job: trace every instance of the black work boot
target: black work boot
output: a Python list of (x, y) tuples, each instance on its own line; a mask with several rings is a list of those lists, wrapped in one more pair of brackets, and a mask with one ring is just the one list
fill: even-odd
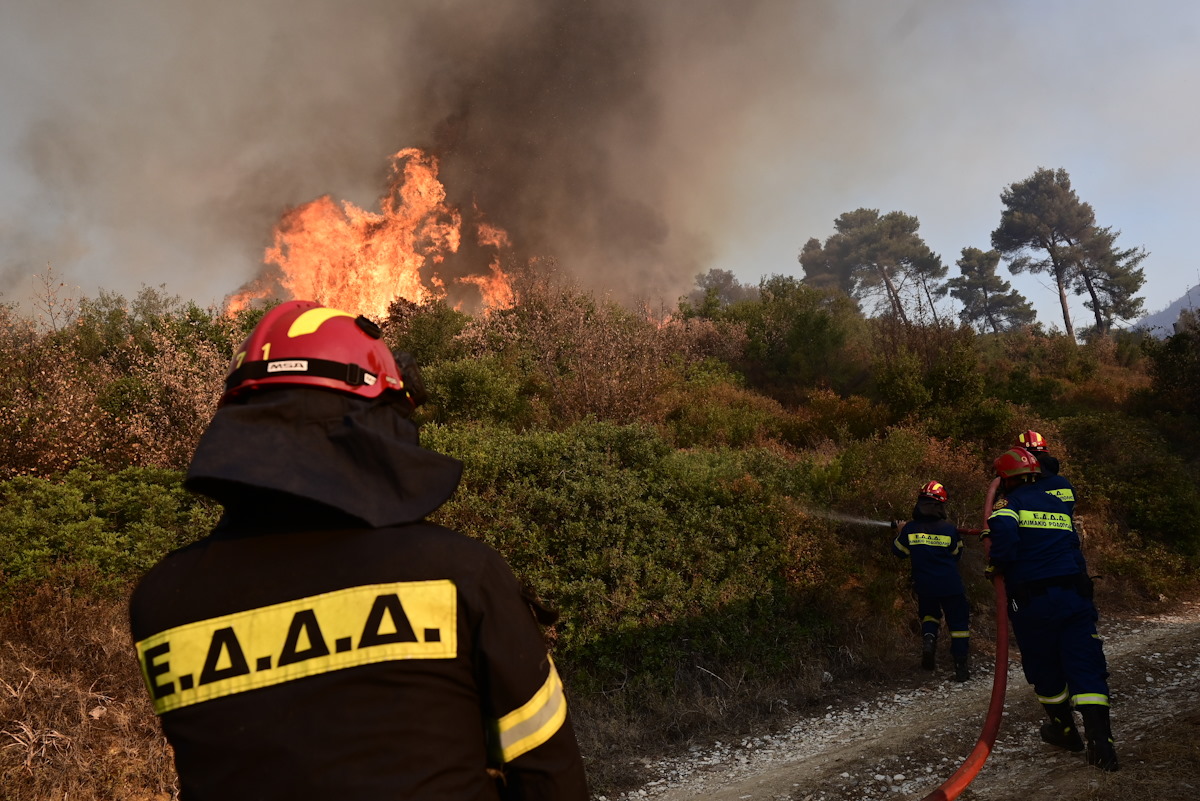
[(1074, 752), (1080, 752), (1084, 750), (1084, 744), (1076, 728), (1070, 704), (1066, 702), (1055, 704), (1043, 704), (1050, 721), (1042, 724), (1040, 730), (1040, 735), (1044, 742)]
[(937, 634), (927, 633), (923, 637), (922, 654), (921, 665), (923, 669), (931, 671), (935, 669), (935, 657), (937, 641)]
[(965, 682), (970, 679), (969, 664), (968, 656), (954, 656), (954, 663), (955, 668), (954, 679), (957, 682)]
[(1110, 725), (1109, 707), (1101, 705), (1089, 704), (1078, 708), (1083, 719), (1087, 743), (1086, 747), (1088, 764), (1096, 766), (1105, 771), (1112, 772), (1119, 770), (1119, 766)]

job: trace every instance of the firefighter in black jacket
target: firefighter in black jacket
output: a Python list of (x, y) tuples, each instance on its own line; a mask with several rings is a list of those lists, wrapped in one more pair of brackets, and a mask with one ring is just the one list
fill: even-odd
[(131, 627), (146, 683), (175, 756), (182, 801), (257, 799), (586, 799), (585, 778), (561, 683), (534, 616), (548, 613), (525, 594), (502, 557), (487, 545), (423, 520), (453, 494), (461, 474), (461, 463), (419, 447), (410, 414), (424, 394), (412, 357), (389, 353), (372, 321), (310, 302), (294, 300), (269, 311), (235, 356), (220, 407), (200, 441), (185, 486), (220, 501), (226, 512), (211, 536), (168, 555), (142, 579), (131, 600)]
[(964, 545), (956, 526), (947, 520), (945, 507), (949, 496), (941, 482), (930, 481), (919, 490), (911, 521), (902, 528), (892, 543), (892, 551), (897, 557), (910, 559), (913, 579), (918, 598), (918, 610), (922, 631), (922, 668), (934, 670), (937, 640), (944, 610), (951, 637), (951, 652), (955, 666), (955, 681), (969, 680), (969, 606), (958, 567)]

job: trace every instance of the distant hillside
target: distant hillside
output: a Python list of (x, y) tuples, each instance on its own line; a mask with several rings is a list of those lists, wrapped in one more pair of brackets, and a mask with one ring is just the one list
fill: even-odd
[(1160, 338), (1170, 336), (1173, 332), (1173, 326), (1183, 309), (1195, 309), (1200, 308), (1200, 284), (1188, 290), (1181, 297), (1159, 312), (1146, 316), (1134, 324), (1133, 328), (1147, 330)]

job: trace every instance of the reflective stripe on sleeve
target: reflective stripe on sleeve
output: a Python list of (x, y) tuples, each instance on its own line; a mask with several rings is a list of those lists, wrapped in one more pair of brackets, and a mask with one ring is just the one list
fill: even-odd
[(906, 544), (901, 541), (904, 539), (904, 535), (900, 535), (902, 536), (896, 538), (893, 543), (896, 548), (904, 553), (904, 554), (909, 555), (910, 551)]
[(989, 520), (1001, 517), (1008, 517), (1019, 521), (1019, 517), (1016, 511), (1008, 508), (1004, 508), (995, 511), (989, 516)]
[(526, 703), (499, 719), (498, 724), (499, 742), (503, 761), (507, 763), (544, 743), (557, 732), (566, 718), (567, 706), (562, 684), (552, 660), (549, 661), (549, 674), (544, 684)]

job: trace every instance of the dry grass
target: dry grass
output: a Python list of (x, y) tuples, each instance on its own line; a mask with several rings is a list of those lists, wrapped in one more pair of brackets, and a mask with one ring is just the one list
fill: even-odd
[(129, 640), (124, 601), (80, 599), (44, 588), (22, 598), (0, 615), (0, 782), (6, 801), (68, 798), (74, 801), (158, 801), (176, 797), (175, 781), (170, 752), (147, 700)]
[(1121, 769), (1118, 773), (1098, 775), (1088, 786), (1057, 796), (1062, 801), (1190, 801), (1200, 797), (1200, 700), (1192, 697), (1190, 713), (1176, 718), (1157, 728), (1152, 739), (1120, 744)]

